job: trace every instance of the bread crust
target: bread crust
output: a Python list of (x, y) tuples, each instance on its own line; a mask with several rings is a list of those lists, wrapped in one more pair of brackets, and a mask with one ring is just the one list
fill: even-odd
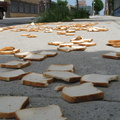
[(116, 60), (120, 59), (120, 56), (114, 56), (106, 55), (102, 55), (103, 58), (116, 59)]
[(10, 51), (16, 49), (14, 47), (10, 46), (9, 47), (5, 47), (1, 49), (0, 50), (1, 51)]
[(16, 49), (15, 51), (15, 49), (11, 51), (0, 51), (0, 54), (12, 54), (20, 52), (20, 49)]

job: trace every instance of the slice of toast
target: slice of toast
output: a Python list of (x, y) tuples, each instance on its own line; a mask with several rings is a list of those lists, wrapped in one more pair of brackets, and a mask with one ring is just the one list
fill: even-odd
[(57, 105), (50, 105), (46, 107), (44, 107), (32, 108), (20, 110), (16, 111), (16, 116), (17, 120), (68, 120), (67, 118), (63, 117), (63, 114), (61, 108)]
[(67, 33), (64, 35), (69, 36), (74, 36), (76, 34), (74, 33)]
[(86, 48), (86, 46), (72, 46), (71, 49), (71, 51), (84, 51)]
[(46, 71), (61, 71), (74, 72), (74, 68), (75, 69), (73, 64), (53, 64), (49, 66)]
[(7, 68), (22, 68), (26, 67), (30, 65), (30, 61), (24, 61), (16, 60), (12, 60), (14, 61), (10, 61), (5, 63), (1, 63), (0, 66), (0, 67)]
[(30, 53), (25, 57), (22, 59), (26, 60), (39, 61), (45, 60), (44, 59), (48, 56), (38, 53)]
[(67, 28), (66, 33), (75, 33), (77, 31), (75, 30), (68, 29)]
[(72, 50), (71, 47), (67, 46), (65, 47), (58, 47), (57, 49), (58, 51), (69, 52)]
[(96, 100), (98, 99), (102, 99), (104, 97), (104, 93), (100, 90), (94, 87), (92, 83), (83, 83), (83, 84), (70, 87), (64, 87), (62, 91), (62, 98), (68, 102), (73, 103), (83, 102)]
[(20, 49), (13, 49), (15, 50), (11, 50), (7, 51), (8, 50), (4, 51), (0, 51), (0, 54), (4, 54), (2, 55), (7, 54), (12, 54), (20, 52)]
[(120, 59), (120, 56), (117, 56), (115, 52), (112, 52), (102, 55), (103, 58), (116, 59)]
[(86, 47), (91, 46), (95, 46), (96, 44), (97, 43), (89, 42), (85, 42), (83, 43), (79, 43), (80, 46), (88, 46)]
[(43, 51), (39, 53), (42, 54), (48, 57), (53, 57), (57, 55), (58, 53), (57, 52), (49, 51)]
[(56, 86), (54, 90), (57, 91), (62, 91), (63, 88), (68, 86), (62, 85), (60, 86)]
[(92, 82), (95, 86), (102, 86), (107, 87), (109, 85), (109, 81), (118, 80), (118, 75), (108, 75), (94, 74), (89, 74), (82, 76), (82, 77), (80, 81), (80, 83)]
[(0, 96), (0, 118), (15, 118), (15, 112), (26, 107), (27, 106), (29, 102), (29, 98), (25, 96)]
[(0, 80), (9, 81), (20, 79), (25, 75), (29, 73), (27, 72), (25, 72), (21, 69), (17, 69), (19, 70), (6, 71), (0, 72)]
[(55, 80), (53, 78), (49, 78), (45, 77), (41, 74), (35, 73), (30, 73), (26, 75), (21, 79), (22, 83), (22, 84), (31, 86), (42, 87), (47, 87), (49, 83), (51, 83)]
[(66, 33), (66, 31), (58, 31), (57, 34), (60, 35), (65, 35)]
[(42, 74), (46, 77), (52, 77), (53, 78), (62, 80), (68, 82), (76, 82), (80, 81), (81, 78), (82, 77), (76, 74), (71, 72), (57, 71), (47, 71), (49, 72), (45, 72)]
[(69, 47), (73, 46), (73, 43), (62, 43), (64, 44), (60, 44), (59, 47), (64, 47), (68, 46)]
[(81, 36), (77, 36), (76, 38), (72, 38), (70, 41), (82, 40), (84, 38)]
[(6, 47), (5, 47), (1, 49), (0, 50), (1, 51), (10, 51), (16, 49), (14, 47), (10, 46)]
[(23, 58), (27, 56), (30, 52), (21, 52), (19, 53), (14, 53), (14, 56), (19, 58)]
[(66, 42), (55, 41), (53, 42), (49, 42), (48, 45), (56, 45), (57, 46), (61, 44), (64, 44)]

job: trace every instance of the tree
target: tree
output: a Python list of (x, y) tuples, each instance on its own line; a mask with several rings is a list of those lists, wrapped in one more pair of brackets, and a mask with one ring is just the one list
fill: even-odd
[(103, 9), (104, 5), (102, 1), (100, 0), (93, 0), (94, 3), (92, 3), (94, 6), (94, 10), (96, 15), (98, 15), (101, 10)]

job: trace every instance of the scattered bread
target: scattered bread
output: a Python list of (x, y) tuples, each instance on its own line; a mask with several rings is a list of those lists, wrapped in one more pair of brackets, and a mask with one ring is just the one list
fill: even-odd
[(112, 52), (102, 55), (103, 58), (116, 59), (120, 59), (120, 55), (119, 57), (115, 52)]
[(29, 73), (27, 72), (25, 72), (21, 69), (16, 70), (6, 71), (0, 72), (0, 80), (7, 81), (11, 81), (15, 80), (20, 79), (25, 75)]
[(30, 34), (21, 34), (21, 36), (30, 36)]
[(63, 47), (68, 46), (70, 47), (73, 46), (73, 43), (62, 43), (64, 44), (60, 44), (59, 47)]
[(38, 36), (36, 35), (31, 35), (27, 36), (27, 38), (36, 38)]
[(74, 41), (78, 40), (82, 40), (84, 38), (82, 36), (78, 36), (75, 38), (73, 38), (69, 41), (73, 41), (76, 40)]
[(66, 31), (58, 31), (57, 34), (60, 35), (65, 35), (66, 33)]
[(50, 105), (46, 107), (44, 107), (32, 108), (20, 110), (16, 111), (16, 116), (17, 120), (41, 120), (39, 119), (44, 120), (68, 120), (67, 118), (63, 117), (63, 114), (61, 108), (57, 105)]
[(27, 56), (30, 52), (20, 52), (18, 53), (14, 53), (14, 56), (19, 58), (23, 58)]
[(71, 49), (71, 51), (84, 51), (86, 48), (86, 46), (72, 46)]
[(49, 78), (45, 77), (41, 74), (35, 73), (30, 73), (26, 75), (21, 79), (22, 83), (22, 84), (31, 86), (42, 87), (47, 87), (49, 83), (51, 83), (55, 80), (53, 78)]
[(29, 98), (25, 96), (0, 96), (0, 118), (3, 118), (1, 119), (6, 118), (15, 118), (15, 112), (26, 107), (27, 106), (29, 102)]
[(44, 51), (40, 52), (40, 54), (45, 55), (48, 57), (53, 57), (57, 55), (58, 53), (57, 52), (49, 51)]
[(64, 44), (66, 42), (55, 41), (53, 42), (49, 42), (48, 45), (56, 45), (57, 46), (61, 44)]
[(1, 49), (0, 50), (1, 51), (10, 51), (16, 49), (14, 47), (10, 46), (6, 47), (5, 47)]
[(46, 71), (61, 71), (74, 72), (74, 68), (75, 69), (73, 64), (53, 64), (49, 66)]
[(74, 33), (67, 33), (64, 35), (69, 36), (74, 36), (76, 34)]
[(73, 103), (83, 102), (97, 100), (97, 99), (101, 99), (105, 96), (104, 95), (103, 91), (100, 90), (94, 87), (92, 83), (84, 83), (79, 85), (68, 87), (64, 87), (62, 91), (62, 98), (68, 102)]
[(54, 31), (51, 29), (45, 29), (44, 33), (52, 33)]
[(14, 61), (10, 61), (5, 63), (1, 63), (0, 66), (0, 67), (7, 68), (22, 68), (26, 67), (30, 65), (30, 61), (24, 61), (16, 60), (12, 60)]
[(77, 31), (75, 30), (68, 29), (67, 28), (66, 33), (75, 33)]
[(65, 46), (67, 47), (58, 47), (57, 49), (58, 51), (69, 52), (71, 51), (71, 47)]
[(108, 75), (94, 74), (89, 74), (82, 76), (82, 77), (80, 81), (80, 83), (92, 82), (95, 86), (102, 86), (107, 87), (109, 85), (109, 81), (118, 80), (118, 75)]
[(85, 42), (83, 43), (79, 43), (79, 45), (84, 46), (88, 46), (86, 47), (91, 46), (95, 46), (97, 44), (95, 43), (89, 42)]
[(81, 76), (80, 76), (76, 74), (71, 72), (59, 71), (46, 71), (48, 72), (44, 72), (43, 74), (45, 77), (49, 77), (62, 80), (68, 82), (76, 82), (80, 81)]
[(57, 91), (62, 91), (63, 88), (68, 86), (62, 85), (60, 86), (56, 86), (54, 90)]
[(44, 60), (47, 56), (43, 54), (35, 53), (30, 53), (25, 57), (22, 59), (26, 60), (39, 61), (40, 61)]

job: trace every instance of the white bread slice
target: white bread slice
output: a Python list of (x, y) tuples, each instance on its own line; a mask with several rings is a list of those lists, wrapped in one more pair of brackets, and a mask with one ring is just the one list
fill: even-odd
[(95, 46), (96, 44), (97, 43), (89, 42), (85, 42), (83, 43), (79, 43), (79, 45), (84, 46)]
[(109, 81), (118, 80), (118, 75), (108, 75), (94, 74), (89, 74), (82, 76), (82, 77), (80, 81), (80, 83), (92, 82), (95, 86), (103, 86), (107, 87), (109, 85)]
[(36, 38), (38, 36), (36, 35), (30, 35), (25, 37), (29, 38)]
[(5, 47), (1, 49), (0, 50), (1, 51), (10, 51), (16, 49), (14, 47), (10, 46), (6, 47)]
[(21, 34), (21, 36), (29, 36), (31, 34)]
[(63, 88), (68, 86), (62, 85), (60, 86), (56, 86), (54, 90), (57, 91), (62, 91)]
[(75, 33), (77, 31), (75, 30), (68, 29), (67, 28), (66, 33)]
[(74, 41), (70, 41), (75, 44), (84, 43), (86, 41), (82, 40), (72, 40)]
[(41, 74), (35, 73), (30, 73), (26, 75), (21, 79), (22, 84), (27, 85), (41, 87), (47, 87), (49, 83), (53, 82), (55, 80), (53, 78), (49, 78), (45, 77)]
[(45, 55), (48, 57), (53, 57), (57, 55), (58, 53), (57, 52), (49, 51), (43, 51), (39, 53)]
[(116, 59), (120, 59), (120, 56), (117, 56), (115, 52), (112, 52), (102, 55), (103, 58)]
[(108, 42), (112, 43), (119, 42), (120, 42), (120, 40), (108, 40)]
[(70, 41), (82, 40), (84, 38), (81, 36), (77, 36), (76, 38), (72, 38)]
[(68, 120), (67, 118), (63, 117), (63, 115), (62, 111), (58, 105), (50, 105), (46, 107), (44, 107), (32, 108), (20, 110), (16, 111), (16, 116), (17, 120)]
[(65, 46), (67, 47), (58, 47), (57, 49), (58, 51), (69, 52), (72, 50), (71, 47)]
[(4, 51), (0, 51), (0, 54), (12, 54), (20, 52), (20, 49), (13, 49), (15, 50), (11, 50), (7, 51), (8, 50)]
[(15, 118), (15, 112), (26, 107), (27, 106), (29, 102), (29, 98), (25, 96), (0, 96), (0, 118)]
[(61, 71), (74, 72), (74, 68), (75, 69), (73, 64), (53, 64), (49, 66), (46, 71)]
[(30, 61), (26, 61), (16, 60), (12, 60), (14, 61), (10, 61), (5, 63), (1, 63), (0, 66), (0, 67), (7, 68), (22, 68), (26, 67), (30, 65)]
[(14, 56), (19, 58), (23, 58), (27, 56), (30, 52), (20, 52), (18, 53), (14, 53)]
[(39, 53), (30, 53), (25, 57), (22, 59), (27, 60), (31, 60), (36, 61), (40, 61), (44, 60), (47, 56)]
[(62, 98), (68, 102), (73, 103), (83, 102), (87, 101), (91, 101), (99, 99), (102, 99), (104, 97), (104, 93), (100, 90), (94, 87), (92, 83), (83, 83), (83, 84), (75, 86), (69, 87), (64, 87), (62, 91)]
[(58, 31), (57, 34), (60, 35), (65, 35), (66, 33), (66, 31)]
[(80, 81), (81, 77), (81, 76), (78, 75), (71, 72), (57, 71), (47, 71), (49, 72), (45, 72), (42, 74), (46, 77), (50, 77), (58, 79), (63, 80), (67, 82), (76, 82)]
[(0, 72), (0, 80), (9, 81), (20, 79), (25, 75), (29, 73), (23, 71), (22, 69), (17, 69), (19, 70), (6, 71)]
[(64, 47), (68, 46), (69, 47), (73, 46), (73, 43), (62, 43), (64, 44), (60, 44), (59, 47)]
[(74, 33), (67, 33), (64, 35), (69, 36), (74, 36), (76, 34)]
[(48, 45), (56, 45), (57, 46), (66, 42), (55, 41), (53, 42), (49, 42)]
[(51, 29), (46, 29), (45, 28), (44, 33), (52, 33), (54, 31)]
[(72, 46), (71, 49), (71, 51), (84, 51), (86, 48), (86, 46)]

